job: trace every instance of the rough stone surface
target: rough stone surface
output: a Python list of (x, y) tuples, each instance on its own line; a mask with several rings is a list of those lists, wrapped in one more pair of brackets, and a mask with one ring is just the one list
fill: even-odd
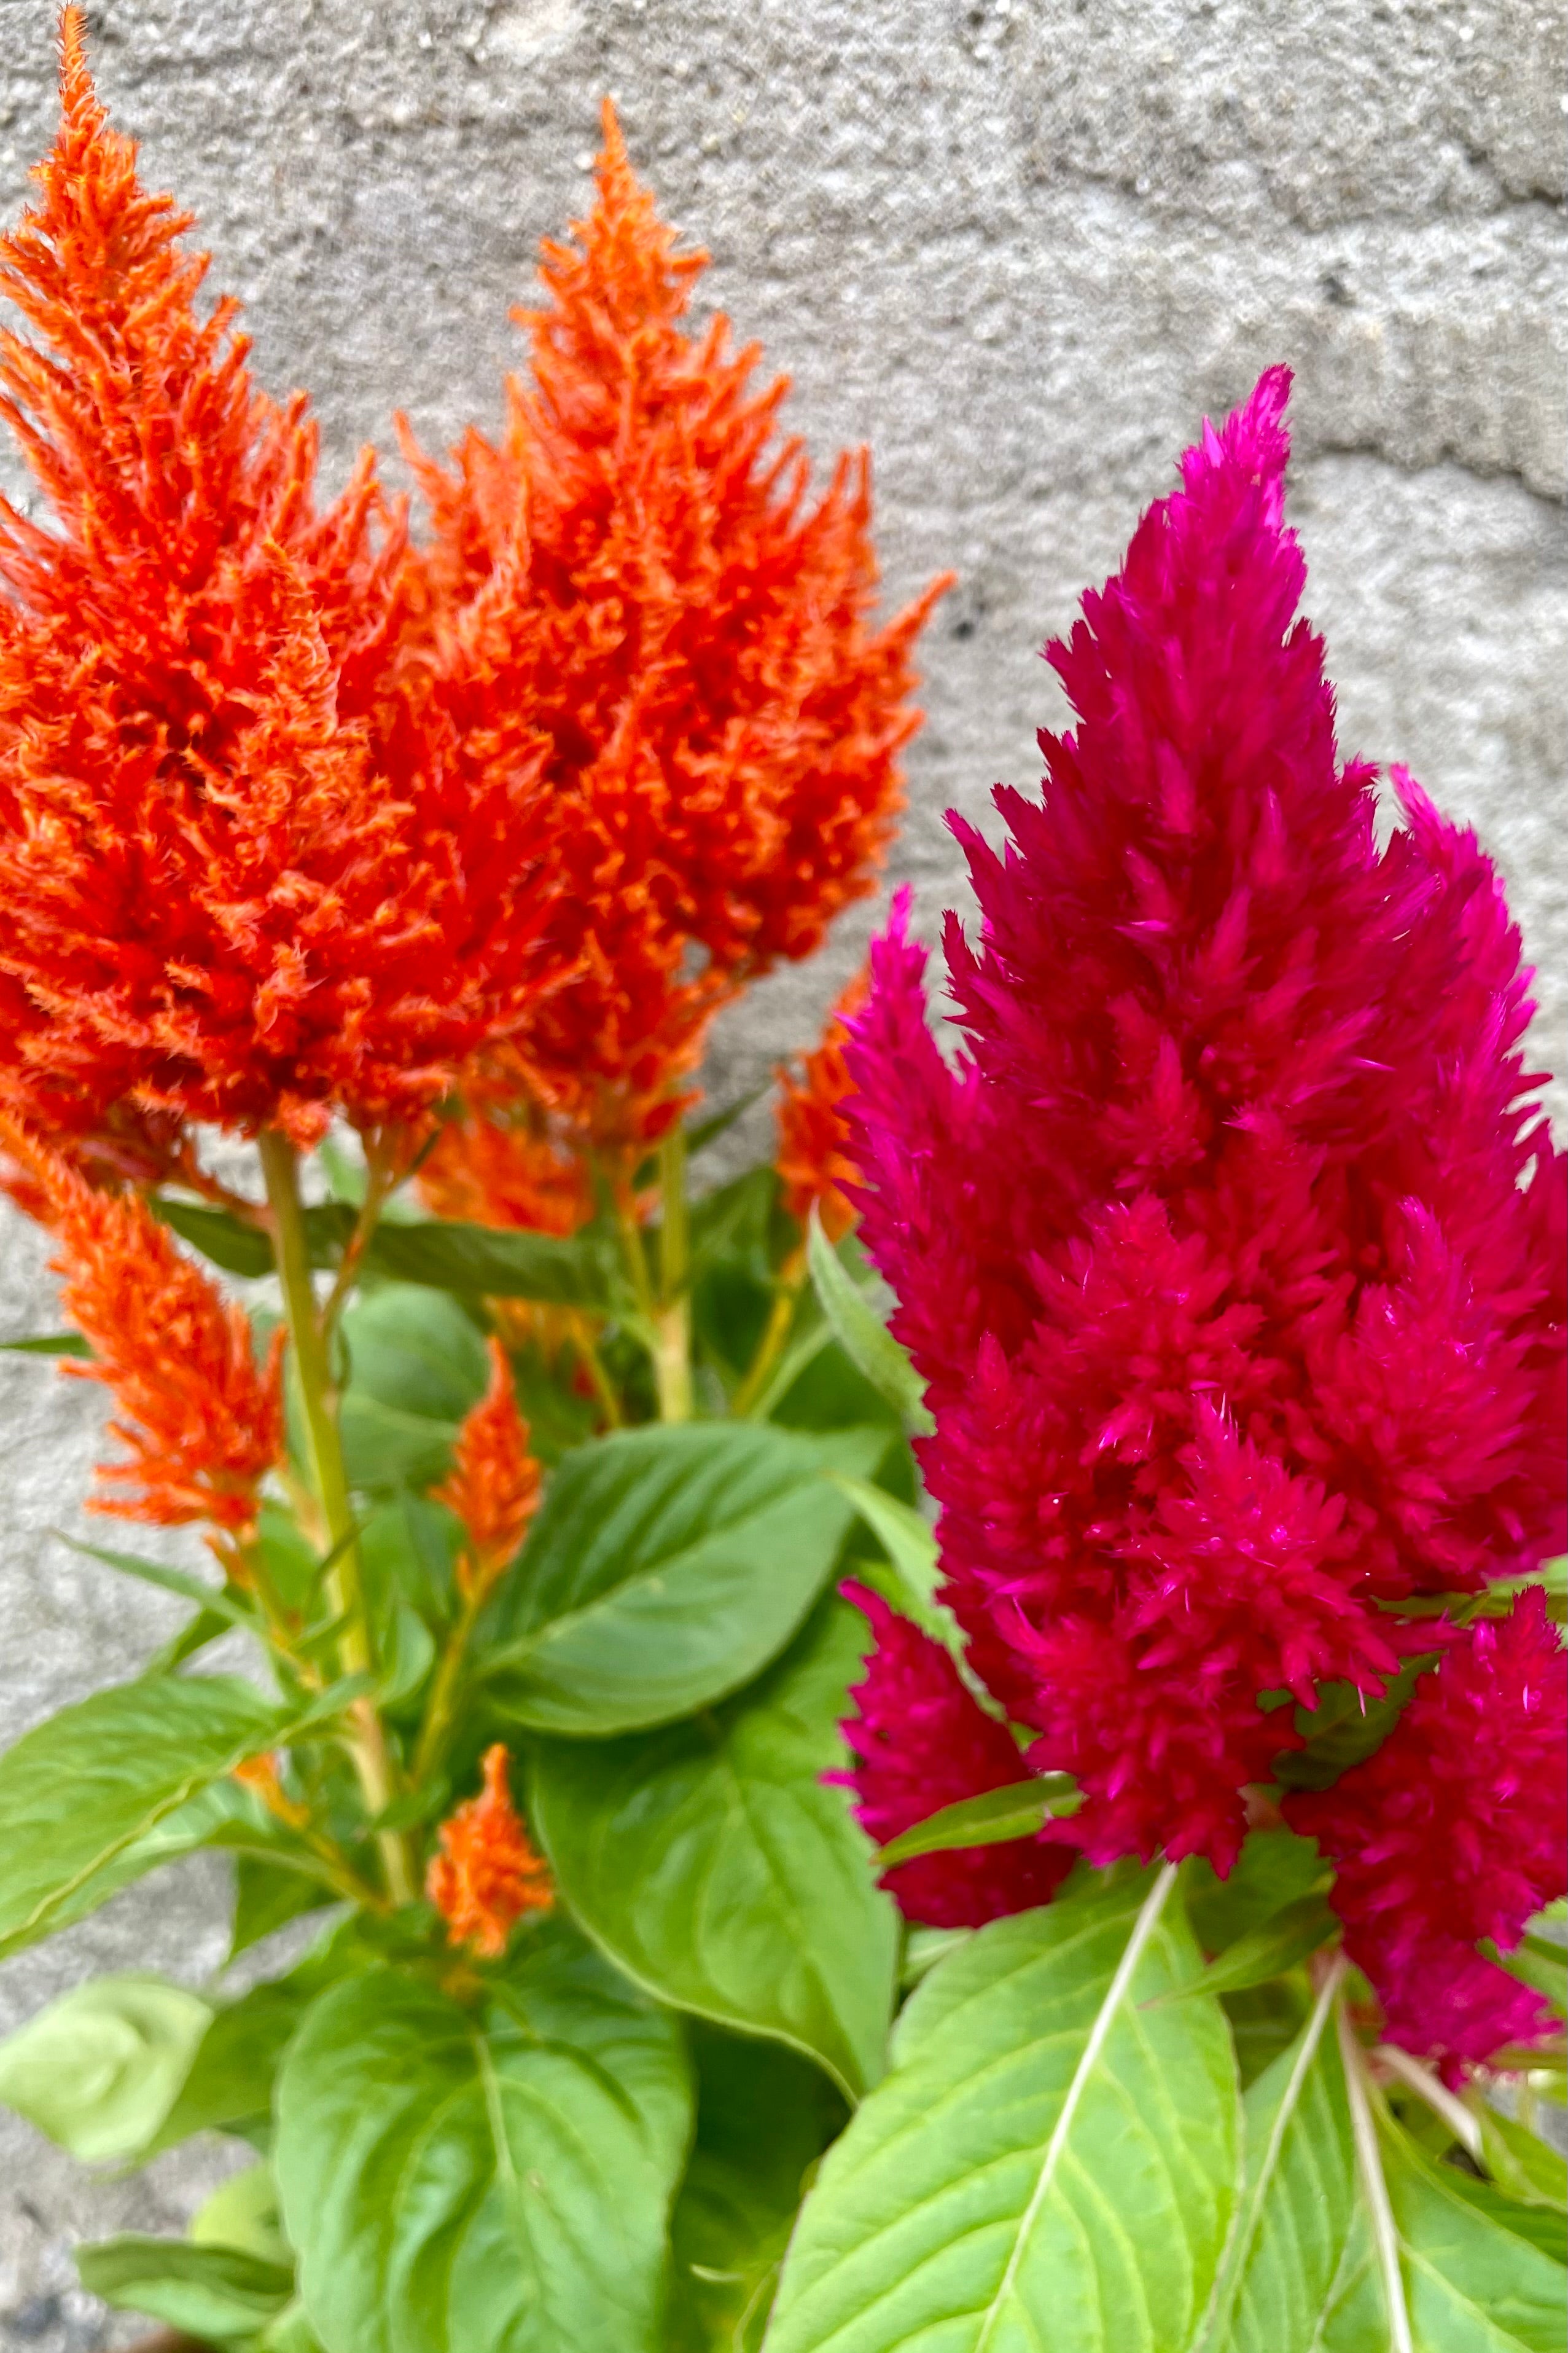
[[(498, 377), (520, 350), (508, 306), (529, 298), (536, 238), (582, 209), (604, 91), (668, 213), (714, 254), (706, 292), (795, 380), (789, 417), (820, 457), (863, 439), (875, 449), (888, 595), (900, 599), (947, 565), (962, 575), (926, 640), (928, 726), (910, 756), (910, 814), (896, 866), (917, 881), (927, 927), (958, 884), (942, 808), (983, 811), (993, 781), (1035, 777), (1034, 728), (1060, 712), (1037, 649), (1111, 565), (1203, 412), (1223, 410), (1277, 357), (1297, 367), (1295, 508), (1311, 563), (1310, 609), (1327, 635), (1347, 748), (1407, 764), (1500, 857), (1542, 979), (1541, 1056), (1568, 1064), (1568, 883), (1561, 845), (1568, 635), (1563, 178), (1568, 19), (1556, 0), (102, 0), (91, 27), (102, 88), (154, 177), (198, 211), (218, 282), (244, 298), (262, 380), (314, 393), (334, 478), (400, 406), (433, 441), (498, 414)], [(93, 1396), (15, 1357), (0, 1360), (5, 1603), (3, 1736), (140, 1659), (165, 1624), (157, 1596), (111, 1585), (43, 1534), (75, 1514), (93, 1451)], [(100, 2341), (59, 2252), (72, 2231), (178, 2221), (216, 2160), (165, 2161), (153, 2184), (84, 2186), (75, 2168), (5, 2120), (0, 2143), (0, 2339), (50, 2349)], [(155, 1964), (199, 1978), (221, 1951), (221, 1878), (205, 1866), (132, 1894), (57, 1946), (0, 1971), (0, 2023), (93, 1967)], [(816, 966), (769, 984), (725, 1024), (713, 1065), (722, 1092), (805, 1037), (867, 934), (865, 910)], [(52, 128), (48, 5), (14, 0), (0, 63), (0, 201), (12, 212)], [(0, 1303), (8, 1333), (51, 1321), (36, 1239), (5, 1225)]]

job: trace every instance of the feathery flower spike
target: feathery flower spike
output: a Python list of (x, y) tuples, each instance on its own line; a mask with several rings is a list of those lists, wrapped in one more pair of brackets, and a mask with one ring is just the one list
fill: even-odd
[(518, 1919), (528, 1912), (552, 1909), (553, 1897), (547, 1867), (533, 1850), (511, 1803), (508, 1784), (508, 1752), (499, 1742), (488, 1749), (482, 1762), (483, 1792), (458, 1807), (439, 1829), (440, 1852), (430, 1860), (426, 1892), (447, 1925), (450, 1940), (487, 1958), (499, 1958)]
[(848, 1153), (849, 1133), (841, 1107), (851, 1083), (844, 1055), (849, 1020), (864, 1003), (869, 981), (864, 969), (854, 976), (837, 1002), (817, 1046), (805, 1056), (800, 1080), (781, 1068), (777, 1118), (779, 1143), (776, 1159), (784, 1208), (803, 1226), (816, 1205), (827, 1238), (836, 1243), (853, 1225), (858, 1213), (844, 1191), (858, 1180), (858, 1171)]
[[(1005, 1725), (984, 1712), (965, 1687), (948, 1652), (870, 1589), (847, 1580), (839, 1589), (867, 1616), (878, 1639), (860, 1683), (850, 1689), (858, 1712), (841, 1727), (857, 1761), (852, 1770), (826, 1777), (852, 1788), (857, 1819), (879, 1847), (945, 1806), (1026, 1779), (1026, 1762)], [(1036, 1837), (941, 1852), (896, 1865), (881, 1880), (907, 1916), (934, 1927), (964, 1927), (1047, 1903), (1077, 1858), (1070, 1847)]]
[(606, 104), (595, 205), (570, 243), (544, 246), (544, 305), (519, 315), (533, 341), (533, 387), (509, 381), (507, 427), (496, 446), (471, 429), (444, 468), (408, 447), (433, 516), (430, 546), (411, 558), (432, 644), (449, 649), (466, 633), (484, 668), (474, 691), (500, 729), (525, 712), (556, 815), (553, 850), (563, 885), (556, 927), (577, 968), (521, 1030), (500, 1082), (558, 1112), (602, 1148), (644, 1145), (675, 1114), (716, 1005), (776, 960), (810, 954), (840, 908), (870, 889), (900, 801), (898, 754), (918, 721), (909, 703), (911, 646), (942, 583), (879, 630), (868, 619), (876, 582), (866, 460), (843, 459), (814, 505), (801, 444), (776, 436), (784, 384), (752, 389), (757, 349), (731, 350), (722, 317), (694, 337), (684, 320), (704, 255), (682, 251), (632, 173), (614, 112)]
[(519, 1412), (510, 1363), (501, 1343), (492, 1336), (489, 1345), (492, 1373), (487, 1393), (467, 1414), (455, 1442), (453, 1467), (446, 1482), (432, 1492), (462, 1523), (468, 1541), (458, 1565), (458, 1582), (465, 1599), (474, 1599), (489, 1588), (511, 1561), (538, 1504), (542, 1476), (540, 1465), (529, 1451), (529, 1426)]
[(79, 10), (61, 16), (61, 125), (33, 207), (0, 243), (0, 284), (32, 335), (0, 334), (0, 410), (53, 513), (46, 529), (0, 501), (0, 1082), (34, 1124), (63, 1136), (195, 1119), (314, 1141), (335, 1105), (363, 1127), (416, 1120), (475, 1048), (512, 1028), (546, 973), (539, 787), (528, 765), (453, 773), (450, 697), (437, 663), (402, 652), (404, 522), (382, 505), (369, 452), (324, 513), (311, 502), (318, 439), (300, 396), (279, 407), (252, 386), (232, 300), (196, 314), (206, 262), (180, 244), (192, 220), (139, 182), (133, 144), (110, 129), (85, 63)]
[(1381, 1748), (1326, 1790), (1288, 1794), (1283, 1810), (1291, 1827), (1314, 1839), (1337, 1869), (1331, 1901), (1345, 1925), (1346, 1948), (1384, 2003), (1387, 2037), (1423, 2056), (1436, 2054), (1453, 2073), (1458, 2061), (1483, 2061), (1505, 2042), (1529, 2043), (1557, 2023), (1535, 1994), (1474, 1949), (1482, 1937), (1511, 1951), (1532, 1916), (1568, 1891), (1568, 1779), (1563, 1769), (1568, 1734), (1568, 1661), (1538, 1588), (1527, 1588), (1504, 1620), (1477, 1621), (1425, 1675)]
[(63, 1314), (92, 1346), (91, 1362), (62, 1360), (61, 1372), (105, 1383), (119, 1411), (109, 1431), (129, 1450), (129, 1460), (100, 1466), (93, 1509), (130, 1519), (170, 1525), (206, 1521), (219, 1556), (230, 1565), (254, 1532), (260, 1483), (284, 1451), (279, 1333), (261, 1366), (256, 1362), (249, 1320), (238, 1303), (226, 1300), (134, 1193), (98, 1190), (0, 1111), (0, 1144), (21, 1176), (6, 1184), (56, 1236)]
[[(966, 1632), (971, 1667), (1035, 1741), (1031, 1763), (1077, 1774), (1086, 1802), (1061, 1832), (1093, 1859), (1201, 1852), (1226, 1871), (1246, 1831), (1246, 1792), (1300, 1736), (1278, 1694), (1307, 1701), (1328, 1680), (1378, 1693), (1399, 1658), (1432, 1645), (1404, 1605), (1524, 1573), (1563, 1546), (1564, 1164), (1532, 1103), (1520, 1044), (1531, 1010), (1517, 935), (1487, 860), (1396, 770), (1405, 823), (1378, 849), (1371, 769), (1339, 758), (1321, 643), (1296, 616), (1304, 566), (1283, 514), (1288, 372), (1270, 369), (1246, 405), (1183, 459), (1181, 488), (1143, 517), (1121, 575), (1089, 596), (1069, 640), (1047, 649), (1078, 715), (1071, 733), (1044, 734), (1045, 798), (997, 791), (1011, 840), (1000, 854), (955, 817), (983, 917), (977, 946), (949, 916), (945, 954), (967, 1051), (950, 1068), (927, 1029), (922, 952), (909, 940), (907, 898), (873, 951), (870, 1000), (850, 1025), (851, 1120), (864, 1243), (900, 1298), (892, 1327), (911, 1351), (938, 1427), (920, 1451), (940, 1516), (945, 1598)], [(1531, 1846), (1528, 1792), (1499, 1801), (1498, 1834)]]

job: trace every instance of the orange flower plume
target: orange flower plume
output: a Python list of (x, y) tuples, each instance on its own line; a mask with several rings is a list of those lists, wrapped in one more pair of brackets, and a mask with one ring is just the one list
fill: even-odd
[(458, 1584), (466, 1600), (479, 1598), (513, 1558), (540, 1499), (541, 1467), (529, 1450), (529, 1429), (517, 1406), (511, 1370), (503, 1346), (493, 1337), (489, 1344), (491, 1376), (487, 1393), (465, 1418), (455, 1444), (453, 1468), (445, 1483), (432, 1492), (461, 1521), (468, 1541), (458, 1567)]
[(60, 1248), (50, 1264), (62, 1278), (61, 1308), (93, 1350), (92, 1362), (63, 1361), (62, 1372), (106, 1383), (120, 1412), (109, 1430), (130, 1450), (130, 1460), (100, 1466), (96, 1475), (108, 1492), (93, 1497), (93, 1509), (165, 1526), (206, 1521), (216, 1533), (213, 1547), (228, 1566), (254, 1532), (260, 1482), (284, 1450), (279, 1334), (261, 1367), (255, 1361), (249, 1321), (239, 1304), (226, 1300), (134, 1193), (99, 1191), (0, 1112), (0, 1142), (21, 1175), (7, 1187), (52, 1229)]
[(861, 1008), (868, 993), (868, 975), (863, 967), (840, 996), (816, 1048), (804, 1058), (803, 1077), (798, 1082), (785, 1071), (780, 1070), (781, 1094), (777, 1109), (779, 1145), (776, 1162), (785, 1209), (804, 1226), (816, 1203), (826, 1234), (836, 1242), (855, 1224), (858, 1214), (842, 1187), (859, 1181), (859, 1170), (848, 1153), (849, 1127), (839, 1108), (852, 1083), (844, 1057), (848, 1018)]
[(33, 333), (0, 335), (0, 409), (54, 514), (44, 529), (0, 501), (0, 1084), (38, 1125), (87, 1135), (134, 1116), (281, 1128), (308, 1143), (339, 1105), (362, 1127), (411, 1119), (447, 1088), (452, 1065), (515, 1023), (542, 977), (539, 786), (528, 763), (462, 763), (452, 750), (452, 665), (402, 651), (404, 519), (382, 504), (368, 451), (338, 501), (319, 513), (311, 501), (318, 438), (300, 396), (278, 407), (251, 385), (231, 299), (200, 320), (194, 306), (208, 264), (179, 243), (192, 219), (138, 181), (133, 143), (110, 130), (86, 66), (79, 11), (61, 17), (61, 130), (37, 174), (40, 200), (0, 243), (0, 286)]
[(417, 1181), (419, 1194), (435, 1215), (443, 1219), (531, 1230), (565, 1239), (592, 1218), (595, 1203), (581, 1160), (548, 1136), (538, 1134), (525, 1124), (506, 1124), (467, 1111), (442, 1124), (433, 1147), (421, 1162)]
[(547, 1866), (533, 1850), (510, 1801), (508, 1785), (508, 1752), (499, 1742), (483, 1757), (483, 1793), (459, 1805), (439, 1829), (440, 1852), (430, 1860), (426, 1893), (447, 1924), (450, 1940), (489, 1959), (502, 1955), (511, 1928), (526, 1912), (551, 1909), (553, 1900)]
[(603, 1147), (647, 1143), (675, 1113), (717, 1004), (774, 961), (810, 954), (838, 910), (870, 889), (900, 804), (899, 750), (913, 730), (911, 648), (942, 582), (879, 630), (868, 619), (876, 584), (866, 458), (844, 458), (814, 504), (802, 445), (775, 432), (784, 383), (752, 390), (756, 349), (731, 350), (722, 317), (695, 340), (682, 323), (704, 255), (682, 251), (631, 171), (613, 111), (606, 105), (595, 204), (570, 243), (543, 246), (544, 308), (517, 314), (532, 337), (534, 388), (509, 380), (506, 427), (496, 446), (470, 429), (445, 469), (405, 442), (433, 513), (429, 549), (410, 558), (431, 641), (438, 649), (482, 612), (493, 657), (492, 708), (529, 713), (555, 814), (552, 850), (563, 886), (554, 935), (577, 965), (569, 982), (532, 1008), (500, 1083), (531, 1094)]

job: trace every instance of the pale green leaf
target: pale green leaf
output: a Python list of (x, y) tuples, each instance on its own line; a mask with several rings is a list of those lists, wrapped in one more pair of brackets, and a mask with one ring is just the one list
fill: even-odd
[(1053, 1774), (1035, 1777), (952, 1803), (900, 1834), (878, 1852), (875, 1863), (879, 1873), (923, 1855), (1005, 1841), (1037, 1834), (1047, 1820), (1074, 1813), (1082, 1797), (1070, 1775)]
[(693, 1721), (612, 1743), (541, 1743), (531, 1782), (531, 1817), (571, 1909), (623, 1969), (670, 2003), (755, 2033), (773, 2035), (816, 2057), (853, 2097), (881, 2071), (898, 1940), (893, 1906), (873, 1885), (868, 1843), (851, 1819), (844, 1791), (823, 1785), (823, 1773), (845, 1762), (837, 1725), (867, 1636), (859, 1616), (837, 1601), (824, 1607), (772, 1672), (742, 1694)]
[(487, 1673), (487, 1699), (508, 1721), (539, 1731), (601, 1736), (663, 1723), (710, 1704), (751, 1681), (795, 1633), (829, 1577), (853, 1514), (825, 1472), (872, 1470), (889, 1440), (879, 1430), (806, 1435), (763, 1425), (710, 1423), (622, 1431), (575, 1451), (558, 1467), (510, 1587)]
[(293, 2293), (292, 2271), (239, 2249), (132, 2234), (77, 2249), (77, 2266), (84, 2287), (113, 2307), (142, 2313), (205, 2343), (243, 2344), (286, 2307)]
[(924, 1402), (924, 1389), (906, 1350), (894, 1338), (853, 1279), (827, 1239), (814, 1203), (808, 1227), (807, 1246), (809, 1271), (821, 1308), (846, 1355), (878, 1392), (895, 1408), (917, 1434), (928, 1434), (935, 1426)]
[(204, 1838), (160, 1842), (158, 1833), (180, 1810), (242, 1762), (284, 1736), (289, 1720), (252, 1685), (236, 1677), (160, 1674), (106, 1689), (47, 1719), (0, 1757), (0, 1957), (18, 1949), (93, 1909), (125, 1881)]
[(0, 2043), (0, 2100), (74, 2156), (91, 2162), (139, 2155), (150, 2146), (174, 2101), (213, 2015), (209, 2005), (187, 1989), (146, 1973), (100, 1977), (68, 1991)]
[(936, 1968), (911, 1996), (895, 2035), (893, 2067), (825, 2160), (785, 2263), (768, 2353), (1183, 2353), (1206, 2306), (1236, 2198), (1239, 2123), (1234, 2063), (1221, 2010), (1211, 2000), (1159, 2010), (1147, 2003), (1193, 1974), (1198, 1957), (1167, 1869), (1157, 1875), (1118, 1873), (1040, 1910), (990, 1924)]
[(1174, 2000), (1201, 1992), (1226, 1994), (1247, 1989), (1285, 1974), (1339, 1936), (1342, 1925), (1323, 1896), (1313, 1894), (1300, 1898), (1261, 1926), (1230, 1943)]
[(337, 2353), (658, 2353), (668, 2212), (689, 2131), (689, 2092), (675, 2026), (560, 1930), (548, 1930), (466, 2007), (428, 1979), (385, 1966), (350, 1978), (312, 2009), (283, 2066), (275, 2161), (289, 2240), (299, 2250), (300, 2293), (317, 2333)]

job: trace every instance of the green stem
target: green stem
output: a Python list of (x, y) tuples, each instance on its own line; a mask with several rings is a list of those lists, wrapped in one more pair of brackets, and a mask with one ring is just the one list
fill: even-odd
[(804, 1258), (797, 1271), (792, 1273), (790, 1261), (780, 1272), (769, 1316), (754, 1355), (731, 1401), (731, 1412), (739, 1419), (747, 1416), (758, 1400), (784, 1351), (795, 1323), (805, 1271)]
[(588, 1376), (596, 1401), (608, 1427), (613, 1430), (622, 1428), (624, 1419), (619, 1399), (598, 1347), (591, 1321), (585, 1314), (574, 1314), (571, 1326), (571, 1343)]
[(443, 1649), (411, 1769), (416, 1787), (424, 1785), (438, 1765), (446, 1746), (470, 1638), (484, 1598), (483, 1591), (471, 1589), (463, 1596), (459, 1614)]
[(655, 1312), (653, 1359), (661, 1418), (666, 1423), (690, 1419), (693, 1409), (689, 1288), (689, 1234), (686, 1183), (686, 1138), (679, 1120), (667, 1132), (659, 1151), (661, 1198), (660, 1299)]
[[(258, 1139), (275, 1254), (305, 1419), (312, 1484), (331, 1546), (340, 1548), (327, 1581), (331, 1614), (346, 1620), (338, 1648), (343, 1673), (374, 1672), (375, 1659), (330, 1368), (325, 1328), (314, 1294), (294, 1147), (280, 1132), (264, 1128)], [(372, 1818), (384, 1810), (395, 1792), (396, 1778), (382, 1722), (372, 1700), (364, 1695), (351, 1705), (348, 1743), (364, 1802)], [(407, 1841), (397, 1832), (382, 1832), (378, 1841), (389, 1893), (398, 1904), (413, 1901), (416, 1885)]]

